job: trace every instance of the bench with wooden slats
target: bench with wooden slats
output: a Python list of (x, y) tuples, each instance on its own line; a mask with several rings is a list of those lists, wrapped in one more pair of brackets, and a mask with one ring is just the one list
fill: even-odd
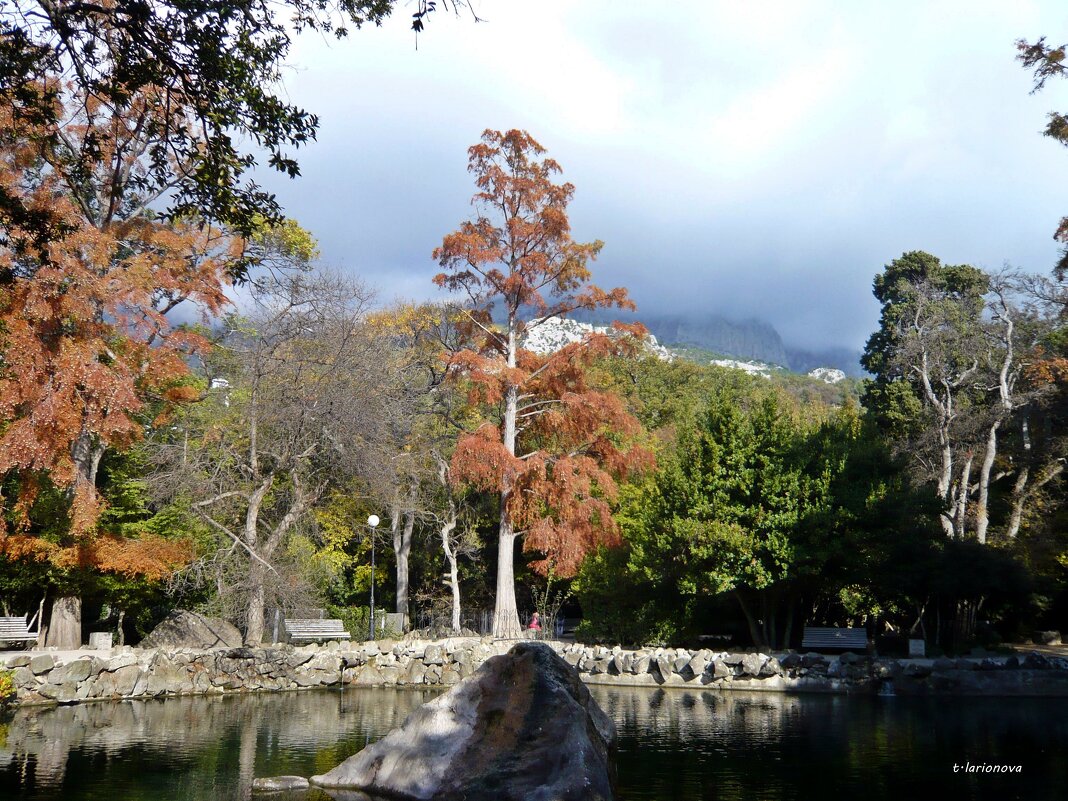
[(818, 651), (828, 649), (851, 650), (866, 650), (868, 643), (866, 630), (862, 628), (813, 627), (805, 626), (803, 634), (802, 649)]
[(284, 622), (287, 642), (317, 642), (331, 640), (346, 640), (351, 639), (351, 635), (344, 628), (343, 622), (339, 619), (285, 619)]
[(38, 632), (29, 630), (29, 625), (25, 616), (12, 617), (0, 617), (0, 642), (36, 642), (38, 639)]

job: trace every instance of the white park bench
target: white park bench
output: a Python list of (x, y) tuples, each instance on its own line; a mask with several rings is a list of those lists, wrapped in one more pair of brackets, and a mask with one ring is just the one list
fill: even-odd
[(317, 642), (331, 640), (346, 640), (351, 639), (350, 633), (345, 630), (343, 622), (339, 619), (285, 619), (284, 623), (287, 642)]
[(868, 645), (867, 632), (864, 628), (812, 627), (806, 626), (803, 632), (802, 649), (819, 651), (829, 649), (852, 650), (866, 651)]
[(40, 631), (30, 631), (30, 626), (36, 621), (36, 614), (33, 620), (27, 621), (26, 616), (18, 616), (0, 617), (0, 643), (22, 643), (37, 642)]

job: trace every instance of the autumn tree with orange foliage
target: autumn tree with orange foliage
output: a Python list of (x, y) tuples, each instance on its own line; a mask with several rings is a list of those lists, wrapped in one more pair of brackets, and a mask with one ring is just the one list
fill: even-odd
[[(616, 479), (651, 465), (652, 454), (635, 443), (642, 428), (616, 395), (596, 389), (589, 379), (589, 367), (596, 358), (632, 347), (641, 327), (616, 326), (622, 336), (594, 334), (544, 357), (522, 347), (523, 337), (548, 320), (579, 310), (634, 307), (623, 287), (605, 291), (590, 283), (589, 264), (601, 250), (602, 242), (582, 243), (572, 240), (567, 208), (575, 190), (572, 184), (552, 182), (560, 167), (526, 131), (484, 131), (481, 142), (469, 148), (469, 167), (478, 189), (472, 200), (477, 215), (445, 238), (433, 255), (444, 271), (434, 278), (438, 286), (466, 296), (466, 347), (452, 354), (449, 367), (455, 380), (468, 385), (470, 403), (481, 411), (481, 424), (460, 436), (452, 458), (452, 480), (500, 494), (494, 636), (515, 638), (521, 635), (514, 585), (514, 543), (521, 536), (525, 550), (540, 554), (533, 569), (562, 576), (572, 575), (585, 554), (599, 544), (613, 542), (619, 535), (609, 507), (616, 496)], [(493, 322), (495, 312), (504, 322)]]
[[(161, 222), (149, 209), (169, 188), (147, 180), (152, 161), (171, 157), (161, 145), (168, 131), (185, 123), (170, 112), (166, 93), (147, 90), (118, 108), (41, 83), (39, 94), (56, 98), (55, 127), (30, 125), (8, 107), (0, 108), (0, 191), (25, 207), (47, 209), (58, 226), (46, 248), (37, 247), (39, 232), (10, 223), (0, 231), (0, 476), (15, 495), (1, 499), (0, 554), (12, 559), (46, 560), (61, 569), (78, 567), (159, 578), (188, 556), (184, 545), (158, 538), (120, 538), (95, 529), (101, 508), (96, 475), (106, 448), (124, 449), (140, 439), (153, 415), (196, 394), (187, 381), (187, 358), (207, 344), (199, 335), (170, 323), (167, 314), (187, 301), (214, 315), (226, 302), (227, 271), (239, 254), (238, 243), (195, 221)], [(30, 512), (40, 492), (50, 485), (62, 490), (68, 502), (69, 529), (59, 541), (35, 536), (28, 526)], [(80, 646), (79, 603), (71, 597), (61, 602), (49, 644)], [(88, 147), (96, 156), (90, 163), (82, 157)]]

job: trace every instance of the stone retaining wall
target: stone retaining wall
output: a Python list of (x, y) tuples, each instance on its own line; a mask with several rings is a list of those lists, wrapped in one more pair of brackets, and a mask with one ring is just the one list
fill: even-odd
[[(0, 654), (0, 663), (14, 672), (18, 703), (76, 703), (81, 701), (237, 692), (290, 690), (344, 684), (368, 686), (452, 685), (473, 672), (486, 658), (506, 651), (515, 643), (490, 639), (456, 638), (433, 642), (417, 641), (345, 643), (293, 647), (288, 645), (196, 651), (186, 649), (118, 650), (61, 656), (46, 652)], [(715, 689), (784, 692), (875, 692), (1013, 695), (1068, 695), (1068, 660), (1033, 654), (1020, 658), (897, 661), (856, 656), (828, 657), (816, 654), (771, 655), (656, 648), (633, 651), (580, 644), (550, 643), (589, 683), (635, 686), (705, 686)]]

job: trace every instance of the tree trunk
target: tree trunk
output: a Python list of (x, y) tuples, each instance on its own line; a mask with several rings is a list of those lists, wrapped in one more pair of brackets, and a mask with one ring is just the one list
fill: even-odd
[(755, 646), (759, 647), (763, 645), (762, 638), (758, 624), (745, 601), (740, 591), (733, 591), (746, 619), (750, 634)]
[(403, 616), (403, 629), (407, 632), (409, 625), (409, 558), (415, 519), (415, 511), (410, 508), (404, 512), (404, 525), (393, 527), (393, 547), (395, 556), (396, 572), (396, 612)]
[[(493, 631), (494, 637), (509, 639), (519, 638), (522, 633), (516, 603), (514, 577), (514, 548), (516, 536), (508, 510), (512, 480), (511, 476), (505, 475), (503, 483), (503, 488), (500, 499), (500, 514), (495, 612)], [(512, 384), (506, 392), (502, 431), (502, 443), (510, 455), (514, 456), (516, 452), (516, 429), (518, 402), (518, 388)], [(516, 366), (516, 320), (513, 312), (509, 315), (507, 361), (508, 367), (513, 370)]]
[(262, 643), (265, 629), (265, 588), (266, 570), (263, 564), (254, 560), (250, 564), (250, 589), (247, 608), (245, 643), (253, 647), (258, 646)]
[(1013, 539), (1017, 536), (1022, 520), (1025, 502), (1028, 496), (1027, 487), (1030, 476), (1030, 469), (1033, 447), (1030, 434), (1029, 415), (1025, 413), (1021, 421), (1021, 436), (1023, 447), (1024, 457), (1012, 491), (1010, 520), (1007, 528), (1006, 535), (1009, 539)]
[(523, 635), (517, 609), (514, 578), (514, 545), (516, 537), (512, 532), (511, 523), (502, 515), (500, 526), (495, 606), (493, 628), (493, 637), (505, 639), (518, 639)]
[(1026, 489), (1029, 478), (1029, 467), (1025, 465), (1020, 470), (1013, 488), (1010, 518), (1006, 533), (1007, 539), (1014, 539), (1018, 534), (1021, 525), (1024, 508), (1027, 497)]
[(961, 472), (960, 486), (958, 488), (956, 507), (954, 516), (955, 520), (954, 529), (957, 539), (963, 539), (965, 534), (967, 505), (970, 485), (970, 478), (974, 455), (969, 453)]
[(995, 421), (991, 426), (988, 432), (986, 449), (980, 471), (979, 486), (979, 492), (976, 507), (976, 535), (979, 542), (985, 544), (987, 540), (987, 532), (989, 524), (988, 504), (990, 476), (996, 455), (997, 447), (997, 433), (1000, 426), (1000, 421)]
[(447, 582), (451, 590), (452, 602), (451, 629), (459, 634), (461, 627), (461, 599), (458, 578), (458, 562), (456, 554), (451, 545), (451, 536), (457, 525), (455, 506), (450, 502), (448, 516), (441, 527), (440, 532), (444, 554), (448, 563)]
[(1040, 489), (1063, 472), (1065, 465), (1064, 461), (1058, 460), (1046, 466), (1036, 478), (1035, 482), (1029, 488), (1025, 488), (1027, 483), (1027, 475), (1026, 468), (1022, 470), (1014, 492), (1010, 522), (1005, 536), (1011, 539), (1017, 536), (1022, 520), (1022, 516), (1027, 502)]
[(51, 617), (45, 641), (44, 646), (67, 650), (76, 649), (82, 647), (81, 600), (80, 596), (64, 596), (55, 599), (52, 604)]
[(940, 498), (943, 502), (945, 511), (940, 514), (940, 519), (944, 532), (949, 539), (954, 537), (954, 523), (950, 511), (955, 504), (952, 495), (952, 484), (953, 456), (949, 433), (944, 424), (940, 432), (941, 454), (941, 471), (938, 481), (938, 490)]
[(795, 613), (796, 611), (795, 596), (791, 594), (788, 598), (787, 603), (787, 614), (784, 633), (781, 647), (788, 650), (791, 646), (791, 642)]
[[(80, 648), (82, 644), (81, 617), (81, 596), (64, 596), (53, 601), (51, 619), (43, 646), (69, 649)], [(83, 429), (73, 444), (71, 450), (72, 459), (76, 469), (75, 489), (69, 494), (72, 499), (78, 487), (85, 488), (91, 498), (96, 499), (96, 483), (98, 468), (106, 448), (100, 443), (94, 443), (92, 434)], [(76, 511), (70, 520), (77, 529), (77, 515)]]
[(243, 537), (250, 551), (249, 578), (250, 589), (246, 613), (246, 631), (245, 638), (246, 644), (257, 646), (262, 642), (265, 628), (264, 612), (265, 608), (265, 586), (267, 566), (260, 560), (265, 557), (259, 553), (258, 516), (262, 502), (273, 483), (273, 474), (264, 479), (251, 496), (246, 510)]

